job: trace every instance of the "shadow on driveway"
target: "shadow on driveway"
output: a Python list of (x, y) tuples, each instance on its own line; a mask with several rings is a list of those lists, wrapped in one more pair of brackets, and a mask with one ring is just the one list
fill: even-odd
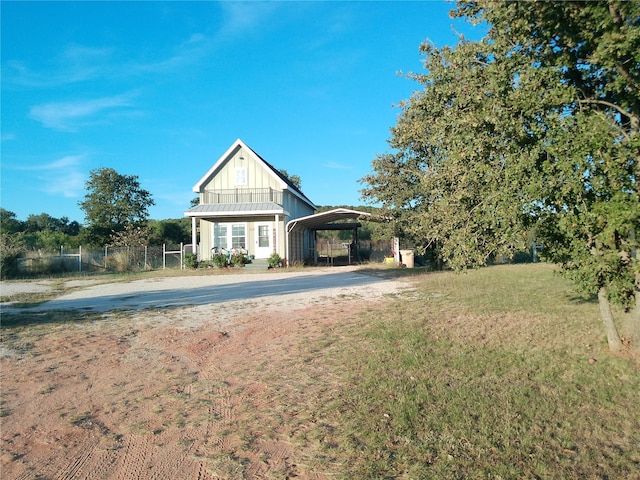
[[(161, 309), (186, 307), (241, 300), (248, 300), (259, 297), (277, 296), (331, 289), (362, 286), (364, 289), (368, 285), (385, 281), (385, 279), (353, 272), (340, 272), (321, 275), (300, 275), (284, 278), (259, 280), (191, 288), (187, 285), (183, 288), (147, 291), (143, 290), (135, 291), (135, 284), (125, 284), (131, 291), (115, 295), (101, 295), (98, 287), (94, 296), (83, 298), (68, 298), (64, 296), (32, 307), (11, 309), (5, 313), (17, 316), (58, 311), (70, 312), (103, 313), (115, 310), (135, 310), (156, 308)], [(187, 277), (184, 283), (188, 283)]]

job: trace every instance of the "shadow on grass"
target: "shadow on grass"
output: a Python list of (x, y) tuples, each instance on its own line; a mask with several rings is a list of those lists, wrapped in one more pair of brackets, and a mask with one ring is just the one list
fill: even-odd
[(440, 273), (428, 267), (417, 267), (413, 268), (397, 267), (388, 267), (363, 267), (358, 269), (357, 272), (364, 275), (368, 275), (384, 279), (390, 279), (410, 277), (422, 275), (429, 273)]
[(569, 294), (568, 299), (571, 303), (579, 305), (586, 304), (598, 304), (598, 299), (596, 295), (588, 296), (589, 297), (578, 295), (570, 295)]

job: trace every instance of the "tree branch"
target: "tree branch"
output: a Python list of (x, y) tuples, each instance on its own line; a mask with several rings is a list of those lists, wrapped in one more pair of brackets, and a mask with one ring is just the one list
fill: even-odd
[(594, 104), (603, 105), (611, 108), (630, 119), (631, 122), (632, 130), (636, 131), (640, 130), (640, 118), (633, 114), (627, 111), (621, 107), (611, 102), (605, 100), (593, 99), (578, 99), (578, 104)]

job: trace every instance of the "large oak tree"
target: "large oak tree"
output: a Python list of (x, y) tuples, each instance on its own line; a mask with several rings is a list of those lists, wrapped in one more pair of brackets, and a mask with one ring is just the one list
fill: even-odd
[(455, 48), (439, 48), (429, 43), (422, 44), (425, 72), (410, 75), (423, 87), (404, 103), (388, 144), (392, 150), (375, 158), (372, 173), (364, 177), (363, 199), (381, 204), (403, 233), (421, 242), (437, 245), (442, 259), (455, 269), (484, 264), (495, 254), (509, 254), (526, 247), (526, 240), (533, 230), (544, 247), (543, 256), (559, 265), (584, 293), (598, 296), (610, 348), (617, 351), (623, 346), (611, 314), (610, 300), (635, 310), (632, 333), (635, 347), (640, 349), (640, 268), (636, 253), (640, 217), (640, 2), (499, 2), (482, 0), (458, 2), (454, 15), (488, 26), (488, 33), (480, 42), (461, 40)]

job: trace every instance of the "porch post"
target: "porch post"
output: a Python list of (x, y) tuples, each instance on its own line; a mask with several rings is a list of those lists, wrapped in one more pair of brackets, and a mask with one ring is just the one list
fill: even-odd
[[(276, 236), (275, 234), (276, 247), (276, 251), (279, 255), (280, 250), (280, 246), (279, 239), (280, 241), (279, 228), (279, 216), (277, 213), (275, 216), (275, 230)], [(286, 246), (285, 249), (285, 258), (287, 258), (287, 263), (289, 259), (286, 257), (287, 253), (286, 250)]]
[(199, 250), (197, 248), (197, 238), (196, 221), (196, 217), (194, 216), (190, 219), (192, 219), (192, 253), (195, 253), (199, 262), (201, 259), (199, 254)]

